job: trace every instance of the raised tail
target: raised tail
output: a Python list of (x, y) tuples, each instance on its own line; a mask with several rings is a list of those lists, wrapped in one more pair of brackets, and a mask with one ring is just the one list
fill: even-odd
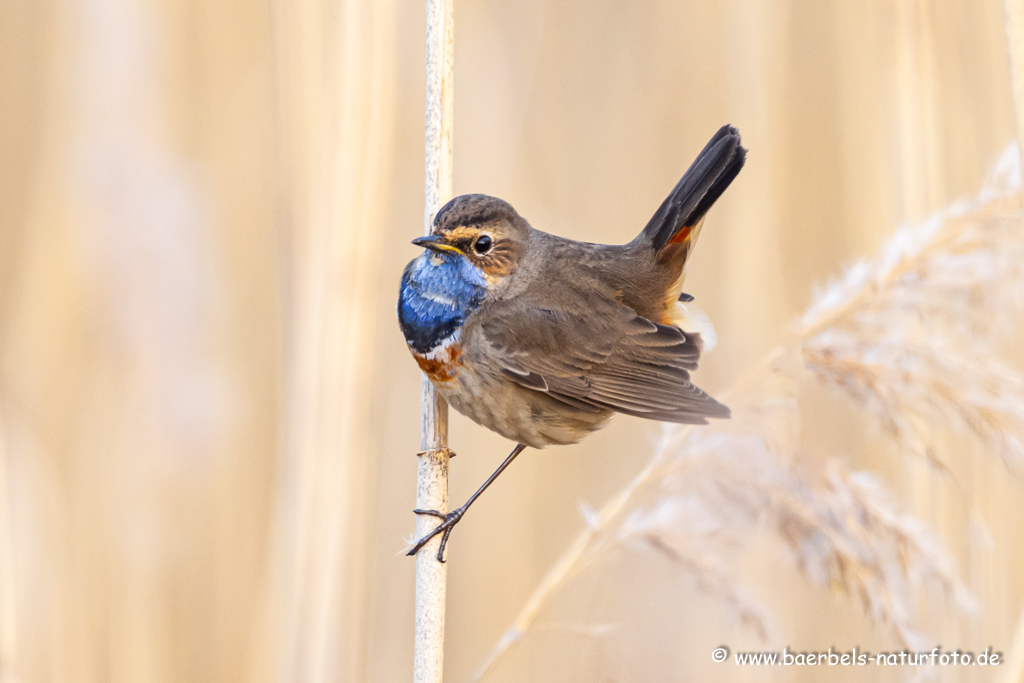
[(684, 260), (697, 236), (701, 221), (708, 210), (731, 183), (743, 167), (747, 150), (742, 147), (739, 131), (730, 125), (725, 125), (713, 136), (648, 223), (636, 240), (649, 244), (659, 255), (659, 259)]

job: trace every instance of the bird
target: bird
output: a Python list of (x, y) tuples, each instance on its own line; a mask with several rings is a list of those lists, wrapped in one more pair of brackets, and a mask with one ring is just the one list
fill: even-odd
[(694, 297), (682, 292), (685, 267), (708, 211), (741, 171), (747, 154), (737, 129), (727, 124), (715, 133), (637, 237), (625, 245), (603, 245), (572, 240), (534, 229), (507, 201), (480, 193), (451, 198), (434, 216), (431, 233), (411, 241), (425, 250), (407, 265), (401, 279), (397, 309), (399, 325), (415, 361), (447, 403), (473, 421), (517, 443), (515, 449), (464, 505), (449, 513), (417, 509), (414, 513), (440, 518), (440, 524), (414, 544), (407, 554), (414, 555), (431, 539), (442, 533), (437, 559), (442, 562), (450, 533), (473, 503), (525, 448), (572, 444), (607, 425), (614, 413), (667, 422), (707, 425), (708, 418), (729, 418), (730, 410), (690, 381), (702, 352), (716, 341), (714, 331), (704, 314), (687, 305)]

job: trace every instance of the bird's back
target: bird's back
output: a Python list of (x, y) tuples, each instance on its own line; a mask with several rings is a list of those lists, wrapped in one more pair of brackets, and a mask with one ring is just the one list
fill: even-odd
[(665, 320), (665, 298), (681, 273), (682, 264), (659, 262), (654, 251), (645, 246), (632, 243), (624, 245), (606, 245), (576, 241), (531, 229), (529, 255), (516, 274), (523, 279), (522, 287), (516, 287), (516, 294), (529, 300), (544, 301), (549, 299), (592, 301), (595, 295), (619, 302), (643, 317), (659, 323)]

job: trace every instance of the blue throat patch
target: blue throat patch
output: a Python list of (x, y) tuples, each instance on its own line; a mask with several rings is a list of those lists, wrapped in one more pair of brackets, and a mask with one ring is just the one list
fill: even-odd
[[(437, 347), (440, 342), (455, 333), (463, 324), (466, 316), (479, 307), (485, 294), (486, 281), (481, 271), (465, 258), (456, 254), (426, 252), (408, 264), (402, 276), (397, 310), (400, 326), (409, 346), (418, 353), (426, 353)], [(441, 261), (436, 266), (431, 261), (432, 257)]]

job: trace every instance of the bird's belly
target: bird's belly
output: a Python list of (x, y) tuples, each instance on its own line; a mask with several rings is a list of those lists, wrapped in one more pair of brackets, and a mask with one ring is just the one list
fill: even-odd
[(540, 392), (525, 388), (498, 375), (493, 374), (482, 368), (475, 368), (472, 363), (462, 362), (450, 380), (433, 382), (436, 388), (451, 406), (477, 423), (511, 440), (537, 448), (551, 445), (576, 443), (590, 433), (605, 426), (612, 415), (611, 411), (585, 412), (565, 405)]

